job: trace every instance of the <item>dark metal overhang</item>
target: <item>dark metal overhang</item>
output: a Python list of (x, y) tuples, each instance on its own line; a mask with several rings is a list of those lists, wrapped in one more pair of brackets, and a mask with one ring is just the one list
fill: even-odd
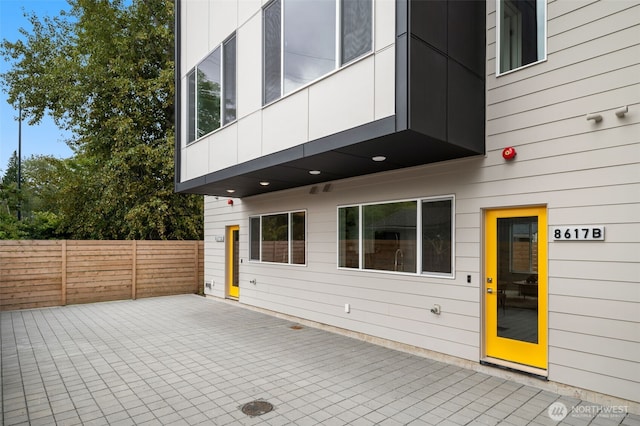
[[(247, 197), (292, 188), (319, 184), (336, 180), (426, 164), (484, 154), (485, 112), (485, 2), (452, 0), (433, 2), (418, 0), (396, 0), (396, 24), (395, 115), (369, 123), (186, 181), (181, 181), (181, 140), (176, 136), (175, 162), (175, 187), (177, 192), (234, 197)], [(180, 4), (182, 0), (176, 0), (176, 94), (181, 93), (180, 66)], [(176, 114), (176, 135), (181, 135), (181, 114)], [(182, 110), (181, 97), (176, 95), (176, 111)], [(373, 156), (385, 156), (385, 161), (372, 161)], [(316, 175), (309, 174), (311, 170), (321, 171)], [(261, 182), (269, 182), (265, 187)]]
[[(482, 153), (431, 138), (411, 130), (396, 132), (395, 117), (389, 117), (368, 124), (237, 165), (177, 184), (178, 192), (242, 198), (297, 187), (319, 184), (336, 180), (481, 154)], [(386, 157), (385, 161), (374, 161), (372, 158), (378, 156)], [(312, 170), (320, 171), (317, 175), (309, 174)], [(268, 186), (260, 183), (268, 182)]]

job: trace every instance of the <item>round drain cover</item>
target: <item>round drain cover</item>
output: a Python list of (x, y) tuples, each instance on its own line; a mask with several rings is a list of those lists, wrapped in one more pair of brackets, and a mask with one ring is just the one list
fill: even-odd
[(261, 415), (269, 412), (273, 410), (273, 405), (266, 401), (261, 400), (257, 400), (244, 404), (241, 409), (243, 413), (252, 417)]

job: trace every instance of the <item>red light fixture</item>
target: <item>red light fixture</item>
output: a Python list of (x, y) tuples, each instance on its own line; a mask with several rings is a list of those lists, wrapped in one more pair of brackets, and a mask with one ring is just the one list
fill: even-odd
[(227, 200), (227, 204), (231, 206), (233, 206), (234, 203), (232, 199), (228, 199), (230, 200)]
[(511, 147), (506, 147), (508, 148), (504, 148), (502, 152), (502, 155), (505, 160), (512, 160), (516, 155), (517, 154), (515, 148)]

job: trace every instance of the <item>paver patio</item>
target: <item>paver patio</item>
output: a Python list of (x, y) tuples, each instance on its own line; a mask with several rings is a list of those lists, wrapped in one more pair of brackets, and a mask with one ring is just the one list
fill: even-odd
[[(562, 406), (569, 410), (560, 424), (640, 426), (640, 415), (621, 412), (613, 413), (589, 403), (511, 381), (310, 327), (293, 327), (296, 323), (226, 303), (193, 295), (176, 296), (6, 312), (0, 313), (2, 423), (6, 425), (197, 425), (257, 424), (280, 425), (407, 425), (556, 425), (549, 414), (552, 403), (551, 413), (562, 417)], [(269, 401), (275, 409), (253, 418), (240, 411), (244, 404), (258, 400)]]

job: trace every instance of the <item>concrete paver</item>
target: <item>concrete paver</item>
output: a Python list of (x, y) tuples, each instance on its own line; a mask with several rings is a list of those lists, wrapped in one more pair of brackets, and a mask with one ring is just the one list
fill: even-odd
[[(103, 425), (286, 425), (556, 425), (640, 425), (639, 414), (597, 412), (595, 405), (544, 390), (307, 326), (292, 328), (293, 322), (194, 294), (146, 299), (5, 312), (0, 313), (1, 386), (2, 420), (3, 425)], [(262, 399), (274, 405), (273, 411), (252, 418), (241, 411), (243, 404)], [(591, 406), (593, 413), (571, 413), (573, 406)], [(566, 416), (558, 423), (563, 407), (569, 408)]]

